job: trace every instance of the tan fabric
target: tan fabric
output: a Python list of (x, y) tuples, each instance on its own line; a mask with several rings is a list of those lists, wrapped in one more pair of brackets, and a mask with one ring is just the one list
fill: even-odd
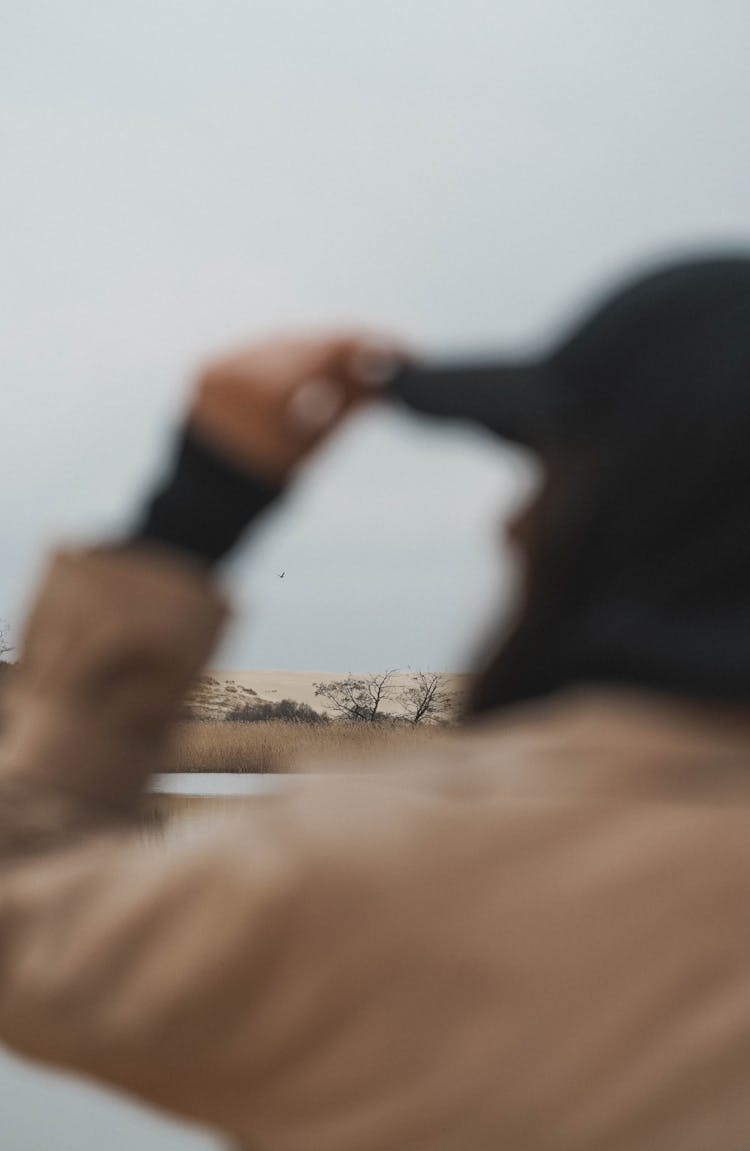
[(198, 571), (143, 554), (76, 553), (57, 557), (32, 618), (4, 756), (0, 832), (6, 858), (0, 890), (0, 1037), (24, 1054), (91, 1075), (267, 1151), (738, 1151), (750, 1145), (750, 733), (745, 723), (643, 696), (583, 693), (460, 733), (435, 752), (356, 777), (313, 778), (218, 823), (210, 819), (184, 835), (151, 841), (124, 823), (149, 772), (157, 766), (165, 727), (186, 684), (207, 657), (224, 615), (223, 603)]

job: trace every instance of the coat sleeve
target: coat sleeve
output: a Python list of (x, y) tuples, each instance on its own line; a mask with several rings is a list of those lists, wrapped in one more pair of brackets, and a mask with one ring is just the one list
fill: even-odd
[[(183, 695), (209, 656), (228, 610), (203, 568), (158, 549), (132, 547), (59, 552), (52, 557), (27, 621), (20, 662), (4, 701), (5, 718), (0, 756), (0, 1037), (38, 1054), (63, 1059), (87, 1031), (82, 987), (87, 979), (93, 1006), (99, 988), (106, 984), (115, 940), (121, 957), (127, 954), (126, 938), (134, 917), (133, 904), (147, 896), (137, 916), (142, 931), (174, 879), (168, 873), (166, 853), (144, 843), (140, 812), (146, 781), (160, 767), (165, 744)], [(65, 988), (65, 1007), (81, 1025), (77, 1041), (59, 1014), (61, 1003), (23, 1022), (42, 984), (44, 998), (55, 997), (55, 987)], [(149, 884), (142, 868), (149, 859)]]
[(288, 1105), (300, 1065), (311, 1065), (315, 1082), (344, 1084), (344, 1073), (313, 1054), (355, 1016), (348, 1009), (361, 991), (361, 962), (372, 941), (362, 909), (370, 880), (358, 881), (353, 866), (338, 867), (352, 838), (369, 859), (364, 837), (351, 829), (358, 810), (370, 836), (395, 823), (390, 809), (377, 821), (371, 801), (355, 799), (339, 781), (301, 788), (295, 797), (267, 797), (234, 816), (205, 817), (186, 830), (160, 835), (146, 829), (139, 815), (148, 777), (162, 767), (165, 744), (184, 693), (208, 658), (228, 610), (204, 569), (155, 548), (131, 548), (60, 552), (53, 557), (28, 619), (19, 669), (8, 694), (0, 760), (0, 1041), (24, 1056), (94, 1078), (171, 1111), (239, 1137), (297, 1124), (299, 1137), (307, 1146), (318, 1088), (299, 1087), (298, 1110)]
[(27, 621), (20, 664), (7, 695), (0, 761), (0, 1041), (26, 1056), (102, 1079), (179, 1113), (226, 1126), (230, 1110), (225, 1095), (237, 1098), (237, 1069), (232, 1060), (241, 990), (252, 985), (253, 967), (263, 962), (294, 887), (294, 855), (276, 848), (278, 837), (264, 819), (257, 823), (247, 866), (226, 851), (226, 825), (176, 844), (144, 827), (140, 810), (147, 780), (161, 765), (165, 745), (184, 694), (208, 658), (228, 611), (204, 568), (152, 547), (60, 551), (51, 560)]
[(183, 696), (209, 656), (227, 614), (227, 607), (200, 564), (174, 558), (166, 549), (130, 548), (59, 552), (53, 556), (27, 620), (19, 668), (8, 687), (0, 759), (0, 860), (70, 842), (82, 830), (131, 821), (138, 813), (145, 782), (157, 768)]
[[(20, 669), (9, 703), (0, 774), (0, 1040), (22, 1055), (98, 1079), (172, 1112), (201, 1121), (239, 1138), (293, 1128), (304, 1145), (329, 1145), (330, 1130), (310, 1142), (311, 1123), (321, 1121), (317, 1103), (332, 1087), (357, 1101), (362, 1093), (345, 1080), (368, 1061), (349, 1047), (366, 957), (376, 944), (362, 908), (373, 912), (402, 877), (397, 869), (399, 835), (405, 843), (409, 812), (400, 804), (398, 819), (387, 800), (378, 819), (375, 803), (334, 779), (299, 788), (299, 794), (261, 799), (235, 817), (208, 818), (172, 835), (149, 835), (137, 817), (148, 776), (160, 766), (164, 742), (183, 693), (209, 654), (227, 609), (201, 570), (143, 550), (57, 554), (29, 617)], [(378, 987), (392, 987), (394, 957), (382, 934), (383, 959), (369, 963), (370, 980)], [(369, 877), (372, 852), (381, 859), (384, 837), (389, 853), (376, 883)], [(383, 1030), (365, 1021), (355, 1042), (369, 1045)], [(398, 1092), (405, 1069), (386, 1045)]]

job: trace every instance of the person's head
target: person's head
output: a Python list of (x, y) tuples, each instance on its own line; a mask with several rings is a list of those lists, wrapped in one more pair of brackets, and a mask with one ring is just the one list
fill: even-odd
[(513, 630), (485, 653), (468, 710), (476, 714), (546, 694), (575, 683), (622, 683), (734, 704), (750, 703), (750, 256), (699, 259), (660, 269), (616, 291), (540, 363), (520, 365), (448, 366), (399, 385), (407, 402), (423, 411), (471, 418), (537, 451), (546, 475), (540, 492), (514, 528), (527, 567), (525, 598)]

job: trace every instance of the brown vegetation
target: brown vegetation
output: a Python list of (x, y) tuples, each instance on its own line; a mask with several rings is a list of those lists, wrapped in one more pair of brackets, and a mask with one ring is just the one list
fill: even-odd
[(4, 727), (6, 722), (5, 699), (6, 692), (14, 673), (14, 665), (4, 660), (0, 659), (0, 732)]
[(381, 725), (345, 723), (310, 724), (271, 720), (251, 723), (228, 721), (179, 724), (166, 759), (165, 770), (171, 772), (275, 772), (294, 771), (297, 764), (312, 760), (324, 760), (335, 766), (350, 758), (384, 754), (403, 748), (419, 748), (440, 737), (445, 730), (443, 726)]
[(13, 646), (10, 641), (10, 631), (9, 627), (5, 621), (0, 620), (0, 661), (4, 660), (7, 655), (13, 651)]

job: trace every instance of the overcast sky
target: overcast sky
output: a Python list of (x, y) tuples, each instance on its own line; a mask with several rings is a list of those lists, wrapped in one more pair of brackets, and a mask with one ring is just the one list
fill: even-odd
[[(2, 293), (2, 444), (0, 610), (15, 630), (50, 540), (87, 540), (125, 525), (160, 464), (194, 363), (210, 349), (294, 325), (362, 323), (404, 336), (426, 350), (494, 348), (514, 353), (539, 348), (613, 275), (664, 254), (749, 239), (750, 159), (745, 120), (750, 101), (748, 0), (523, 0), (513, 4), (478, 0), (246, 0), (0, 2)], [(530, 478), (523, 461), (484, 439), (382, 413), (350, 427), (281, 510), (249, 543), (228, 574), (241, 613), (215, 664), (223, 666), (366, 670), (392, 666), (465, 668), (482, 633), (510, 593), (512, 570), (497, 541), (496, 520)]]

